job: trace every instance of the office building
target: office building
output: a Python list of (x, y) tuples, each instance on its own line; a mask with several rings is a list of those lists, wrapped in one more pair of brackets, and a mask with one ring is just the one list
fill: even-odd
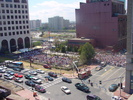
[(48, 19), (48, 24), (51, 32), (52, 31), (60, 31), (64, 29), (62, 28), (68, 28), (69, 26), (69, 20), (64, 20), (63, 17), (56, 16)]
[(42, 25), (41, 20), (30, 20), (30, 30), (38, 30), (41, 26), (42, 28)]
[(119, 0), (86, 0), (86, 3), (80, 3), (80, 9), (76, 9), (76, 32), (77, 38), (85, 37), (86, 38), (90, 39), (94, 39), (96, 44), (96, 47), (103, 48), (111, 48), (117, 50), (125, 49), (126, 47), (126, 40), (127, 20), (127, 16), (125, 15), (124, 2)]
[(125, 92), (132, 94), (133, 94), (133, 1), (132, 0), (128, 0), (128, 4), (127, 15), (127, 49), (126, 62), (127, 62), (126, 66), (126, 70), (125, 85), (125, 90), (124, 88)]
[(28, 0), (0, 0), (0, 52), (5, 53), (9, 52), (13, 52), (19, 49), (26, 48), (30, 48), (31, 42), (31, 38), (29, 28), (29, 15), (28, 4)]

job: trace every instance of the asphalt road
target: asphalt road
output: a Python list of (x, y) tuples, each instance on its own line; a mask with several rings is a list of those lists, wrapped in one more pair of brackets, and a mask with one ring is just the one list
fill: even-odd
[[(118, 84), (120, 81), (120, 77), (124, 77), (125, 73), (125, 68), (119, 67), (107, 66), (102, 69), (103, 70), (97, 71), (94, 70), (94, 69), (90, 72), (92, 72), (92, 76), (87, 79), (83, 80), (82, 82), (89, 86), (91, 95), (92, 94), (94, 94), (98, 96), (103, 100), (111, 100), (111, 98), (113, 95), (112, 93), (108, 91), (108, 87), (112, 84)], [(50, 82), (45, 82), (43, 77), (47, 75), (47, 71), (45, 74), (39, 74), (35, 77), (37, 77), (41, 78), (44, 82), (40, 85), (43, 86), (46, 90), (48, 92), (44, 93), (38, 93), (42, 99), (43, 100), (50, 98), (50, 100), (86, 100), (86, 97), (88, 93), (86, 93), (76, 89), (75, 84), (75, 83), (80, 82), (82, 81), (78, 79), (72, 79), (72, 83), (71, 84), (63, 82), (62, 81), (62, 76), (58, 75), (58, 78), (55, 78), (54, 81)], [(68, 95), (64, 93), (61, 89), (61, 86), (66, 86), (71, 90), (71, 94)], [(14, 83), (24, 87), (24, 88), (28, 88), (26, 89), (33, 91), (32, 88), (26, 85), (24, 84), (26, 83), (17, 83), (12, 80), (10, 80)], [(88, 79), (90, 79), (93, 84), (93, 87), (88, 84)], [(26, 70), (22, 71), (26, 74), (28, 73), (28, 70)], [(100, 86), (99, 82), (101, 79), (102, 83)], [(124, 82), (124, 80), (126, 79), (122, 78), (122, 82)], [(28, 80), (24, 78), (23, 78), (24, 81)]]

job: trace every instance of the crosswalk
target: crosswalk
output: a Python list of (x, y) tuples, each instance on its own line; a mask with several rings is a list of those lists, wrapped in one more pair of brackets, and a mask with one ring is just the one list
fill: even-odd
[(62, 82), (62, 77), (58, 77), (60, 78), (54, 79), (54, 81), (49, 81), (46, 83), (44, 83), (40, 86), (43, 86), (45, 89), (49, 87), (59, 83)]

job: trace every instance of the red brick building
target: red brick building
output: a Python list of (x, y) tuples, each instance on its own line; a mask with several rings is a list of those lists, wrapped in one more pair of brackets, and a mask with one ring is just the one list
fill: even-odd
[(96, 43), (96, 47), (103, 48), (109, 47), (111, 46), (116, 49), (118, 50), (126, 48), (126, 44), (127, 24), (127, 16), (125, 15), (124, 2), (117, 0), (86, 0), (86, 3), (80, 3), (80, 9), (76, 9), (76, 32), (77, 38), (85, 37), (86, 38), (90, 39), (94, 39)]

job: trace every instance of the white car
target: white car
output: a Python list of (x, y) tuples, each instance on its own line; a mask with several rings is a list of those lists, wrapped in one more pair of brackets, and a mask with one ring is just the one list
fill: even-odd
[(122, 98), (117, 96), (113, 96), (112, 99), (113, 100), (124, 100)]
[(40, 78), (34, 77), (31, 79), (34, 83), (41, 84), (42, 84), (42, 80)]
[(40, 69), (37, 69), (36, 72), (42, 74), (44, 74), (44, 71)]
[(61, 90), (67, 94), (71, 94), (71, 92), (66, 86), (62, 86), (61, 89)]

